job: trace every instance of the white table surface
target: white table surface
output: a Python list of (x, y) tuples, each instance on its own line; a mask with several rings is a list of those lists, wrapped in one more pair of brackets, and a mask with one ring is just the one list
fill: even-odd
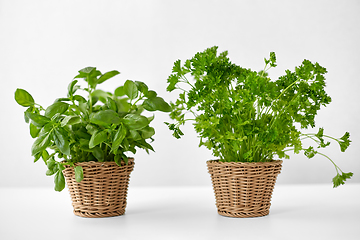
[(94, 219), (78, 217), (73, 214), (70, 197), (66, 188), (61, 194), (50, 189), (38, 188), (27, 189), (21, 188), (0, 188), (0, 202), (1, 206), (0, 225), (0, 240), (31, 239), (37, 240), (48, 239), (54, 240), (59, 239), (87, 239), (154, 239), (158, 240), (187, 239), (265, 239), (269, 240), (294, 239), (306, 240), (311, 239), (337, 239), (356, 240), (360, 239), (360, 184), (347, 184), (336, 189), (332, 189), (331, 185), (276, 185), (273, 195), (270, 215), (264, 217), (243, 219), (223, 217), (217, 214), (214, 195), (211, 187), (159, 187), (155, 188), (131, 187), (131, 182), (128, 194), (128, 203), (125, 215), (117, 217)]

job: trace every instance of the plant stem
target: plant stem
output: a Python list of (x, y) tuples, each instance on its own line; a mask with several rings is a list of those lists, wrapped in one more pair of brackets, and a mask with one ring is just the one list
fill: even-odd
[(176, 88), (183, 91), (187, 93), (188, 93), (190, 92), (178, 86), (176, 86)]
[(268, 108), (265, 114), (268, 114), (270, 109), (271, 109), (273, 105), (286, 91), (296, 83), (300, 80), (297, 80), (295, 81), (291, 84), (278, 95), (278, 96), (271, 104)]
[(92, 88), (90, 86), (89, 79), (87, 79), (88, 85), (89, 100), (89, 116), (92, 112), (92, 94), (91, 96), (92, 92)]
[(268, 64), (268, 62), (264, 67), (264, 68), (261, 74), (261, 77), (263, 77), (263, 74), (268, 71), (271, 67), (267, 69), (266, 68)]
[(45, 112), (45, 109), (39, 104), (35, 103), (34, 105), (36, 105), (41, 109), (39, 110), (44, 110)]
[[(318, 145), (319, 143), (319, 141), (311, 136), (309, 136), (313, 134), (300, 134), (303, 136), (307, 136), (303, 139), (300, 140), (303, 140), (309, 138), (316, 142)], [(314, 135), (315, 137), (315, 134)]]
[[(140, 96), (138, 98), (132, 105), (137, 105), (135, 104), (144, 98), (144, 97), (145, 96), (140, 93)], [(141, 97), (141, 95), (142, 95), (142, 96)], [(130, 102), (131, 104), (131, 101)]]
[(339, 170), (338, 172), (339, 169), (342, 173), (342, 171), (330, 158), (326, 155), (322, 153), (318, 152), (317, 153), (325, 157), (332, 162), (335, 167), (335, 168), (337, 172), (337, 174), (339, 174)]
[[(339, 139), (337, 139), (333, 137), (327, 135), (323, 135), (323, 137), (326, 137), (334, 140), (338, 142), (339, 142)], [(310, 134), (301, 134), (304, 135), (310, 135), (315, 136), (317, 135), (312, 133)]]

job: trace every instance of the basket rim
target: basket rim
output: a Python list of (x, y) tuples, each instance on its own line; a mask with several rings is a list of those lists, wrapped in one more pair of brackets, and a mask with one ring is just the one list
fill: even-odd
[[(104, 162), (88, 161), (90, 162), (79, 162), (73, 163), (75, 167), (76, 166), (80, 166), (84, 167), (89, 166), (102, 166), (107, 167), (116, 165), (117, 166), (118, 166), (114, 161)], [(134, 163), (134, 158), (128, 158), (128, 163), (127, 165), (125, 164), (121, 166), (121, 167), (133, 165)], [(65, 167), (70, 167), (69, 165), (65, 165)], [(124, 161), (122, 160), (121, 162), (123, 163)], [(65, 163), (69, 163), (64, 161), (63, 161)]]
[(283, 160), (272, 160), (268, 162), (220, 162), (219, 159), (215, 159), (217, 160), (208, 160), (207, 163), (209, 165), (224, 165), (222, 166), (229, 165), (241, 165), (246, 166), (263, 165), (278, 165), (283, 163)]

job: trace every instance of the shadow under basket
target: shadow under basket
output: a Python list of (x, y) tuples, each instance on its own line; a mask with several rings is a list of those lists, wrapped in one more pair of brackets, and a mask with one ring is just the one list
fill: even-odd
[(130, 174), (133, 170), (134, 166), (134, 159), (129, 159), (127, 166), (123, 161), (121, 168), (114, 162), (83, 162), (73, 164), (76, 166), (82, 166), (84, 178), (80, 183), (75, 180), (74, 167), (67, 166), (63, 171), (70, 194), (75, 215), (83, 217), (94, 218), (110, 217), (124, 215), (127, 202), (126, 200)]
[(219, 214), (224, 216), (231, 217), (247, 218), (250, 217), (258, 217), (268, 215), (271, 203), (270, 203), (273, 190), (277, 177), (281, 170), (283, 161), (279, 160), (268, 162), (220, 162), (216, 160), (211, 160), (207, 162), (208, 170), (211, 176), (214, 191), (216, 200), (216, 204)]

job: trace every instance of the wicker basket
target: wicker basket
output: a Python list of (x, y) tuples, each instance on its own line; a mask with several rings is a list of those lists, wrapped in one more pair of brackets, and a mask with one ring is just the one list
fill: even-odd
[(207, 161), (208, 170), (211, 176), (213, 186), (216, 200), (216, 204), (219, 214), (224, 216), (245, 218), (250, 217), (257, 217), (264, 216), (269, 214), (270, 203), (273, 190), (277, 177), (281, 170), (282, 165), (282, 161), (280, 160), (268, 162), (254, 162), (250, 163), (238, 162), (220, 162), (216, 160)]
[(70, 194), (75, 215), (83, 217), (95, 218), (108, 217), (123, 215), (125, 212), (127, 192), (130, 175), (134, 167), (134, 159), (129, 159), (128, 165), (123, 164), (121, 168), (114, 162), (89, 162), (75, 163), (75, 166), (82, 166), (84, 174), (84, 178), (80, 183), (75, 180), (74, 169), (73, 167), (68, 166), (63, 171)]

